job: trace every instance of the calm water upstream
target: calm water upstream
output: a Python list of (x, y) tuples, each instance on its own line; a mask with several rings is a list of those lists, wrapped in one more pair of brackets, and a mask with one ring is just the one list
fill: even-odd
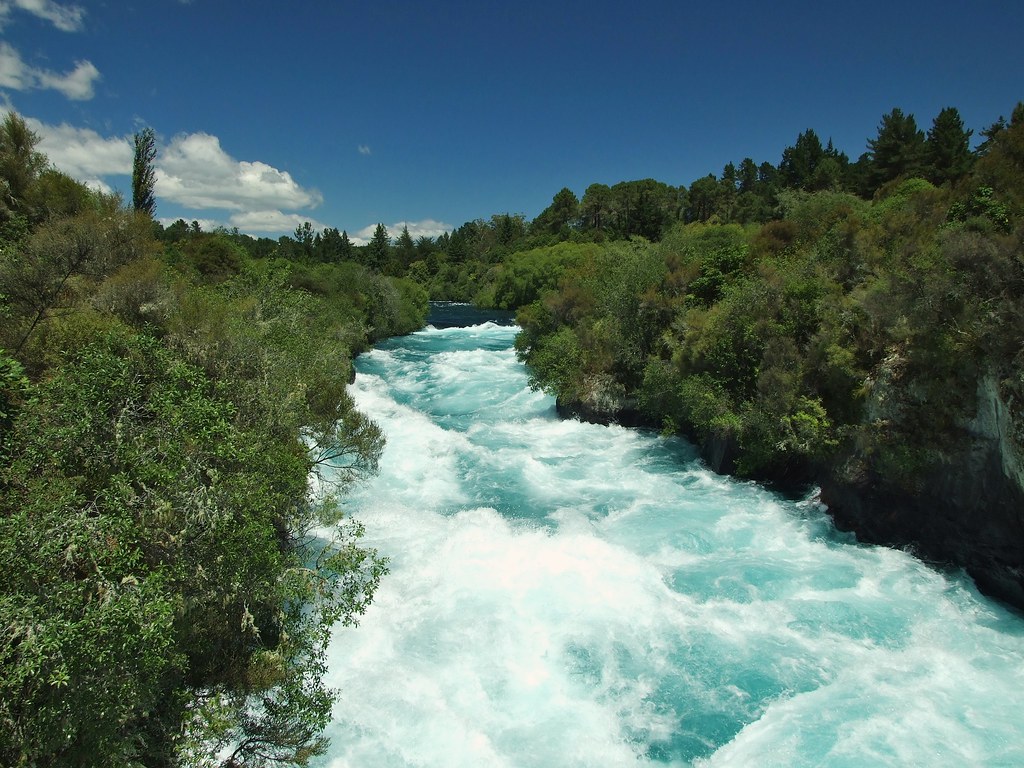
[(391, 570), (359, 627), (336, 632), (330, 651), (329, 683), (343, 691), (328, 733), (332, 750), (316, 765), (351, 768), (426, 767), (779, 766), (1024, 766), (1024, 619), (979, 595), (968, 579), (929, 567), (903, 552), (861, 545), (836, 530), (813, 500), (797, 501), (707, 472), (686, 443), (642, 431), (559, 420), (549, 397), (528, 390), (526, 373), (512, 350), (515, 328), (490, 324), (429, 330), (391, 341), (359, 358), (353, 390), (359, 406), (380, 424), (389, 437), (379, 477), (357, 490), (350, 512), (367, 526), (366, 542), (389, 557)]

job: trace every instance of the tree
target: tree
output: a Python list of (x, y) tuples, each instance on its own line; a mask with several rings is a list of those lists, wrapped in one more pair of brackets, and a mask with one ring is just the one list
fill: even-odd
[(28, 214), (25, 198), (31, 187), (47, 165), (46, 157), (34, 149), (38, 142), (38, 136), (30, 130), (24, 120), (14, 111), (8, 113), (0, 126), (0, 224), (15, 214)]
[(928, 180), (937, 185), (958, 180), (966, 174), (972, 163), (969, 142), (973, 131), (964, 129), (964, 125), (958, 110), (953, 107), (947, 107), (940, 112), (933, 121), (932, 128), (928, 131), (925, 147)]
[[(347, 258), (343, 255), (344, 247), (342, 233), (336, 228), (328, 227), (323, 230), (318, 241), (314, 242), (314, 255), (317, 261), (328, 263), (337, 263)], [(351, 242), (349, 246), (351, 249)]]
[(758, 184), (758, 167), (751, 158), (747, 157), (742, 160), (738, 170), (738, 189), (740, 193), (753, 192)]
[(785, 148), (779, 167), (779, 174), (785, 187), (804, 189), (809, 189), (816, 169), (825, 156), (825, 151), (818, 136), (811, 128), (799, 135), (794, 146)]
[(924, 167), (925, 135), (918, 129), (913, 114), (905, 115), (900, 108), (894, 108), (890, 113), (883, 116), (876, 138), (867, 142), (871, 155), (871, 180), (875, 190), (887, 182), (903, 176), (916, 176), (922, 174)]
[(581, 206), (584, 227), (588, 229), (603, 230), (608, 223), (607, 219), (611, 209), (611, 191), (607, 184), (594, 183), (587, 188), (584, 194)]
[(306, 221), (296, 228), (293, 233), (293, 237), (298, 244), (301, 254), (306, 258), (311, 258), (313, 253), (315, 236), (314, 231), (310, 222)]
[(663, 229), (668, 226), (677, 218), (679, 195), (679, 190), (650, 178), (638, 180), (621, 182), (611, 187), (610, 191), (615, 233), (618, 238), (627, 238), (638, 235), (652, 241), (659, 240)]
[(575, 225), (579, 217), (579, 201), (574, 193), (567, 188), (562, 188), (553, 198), (551, 204), (540, 213), (532, 223), (532, 230), (540, 232), (549, 232), (556, 235), (565, 227)]
[(403, 275), (409, 266), (415, 259), (415, 243), (408, 229), (408, 225), (403, 225), (402, 231), (397, 240), (395, 247), (395, 251), (399, 269)]
[(689, 189), (689, 203), (686, 213), (686, 220), (703, 222), (709, 219), (716, 213), (721, 192), (720, 184), (712, 173), (693, 182)]
[(0, 254), (0, 283), (11, 313), (0, 326), (0, 344), (18, 353), (46, 320), (71, 308), (90, 281), (99, 280), (142, 254), (148, 234), (139, 219), (122, 212), (102, 214), (98, 211), (87, 211), (75, 217), (57, 218), (42, 224), (17, 248), (4, 249)]
[[(0, 624), (6, 629), (0, 677), (0, 764), (90, 766), (177, 765), (175, 751), (184, 752), (182, 764), (209, 764), (224, 745), (236, 746), (235, 765), (303, 764), (325, 744), (318, 736), (329, 716), (332, 694), (323, 684), (324, 650), (332, 623), (354, 624), (376, 586), (385, 566), (373, 553), (357, 546), (358, 526), (338, 530), (340, 540), (326, 549), (305, 533), (314, 518), (308, 487), (308, 466), (296, 433), (275, 435), (260, 422), (246, 429), (226, 391), (154, 339), (121, 328), (72, 351), (53, 377), (40, 384), (17, 415), (10, 438), (12, 460), (0, 470)], [(265, 354), (300, 379), (310, 358), (297, 337), (286, 348), (265, 346)], [(279, 408), (277, 393), (258, 388), (252, 394)], [(335, 364), (333, 392), (345, 389)]]
[(134, 136), (134, 156), (132, 176), (133, 209), (152, 218), (155, 214), (156, 206), (154, 189), (155, 185), (155, 169), (153, 164), (156, 156), (155, 137), (154, 130), (148, 127)]
[(387, 230), (382, 223), (378, 223), (370, 242), (367, 246), (367, 266), (373, 270), (379, 272), (383, 272), (389, 260), (390, 254), (390, 237)]

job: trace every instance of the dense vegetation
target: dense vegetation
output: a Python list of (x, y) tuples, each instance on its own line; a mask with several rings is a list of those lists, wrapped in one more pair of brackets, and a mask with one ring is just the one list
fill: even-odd
[(926, 134), (899, 108), (886, 115), (857, 161), (805, 130), (775, 165), (747, 158), (683, 187), (646, 179), (558, 192), (535, 220), (507, 213), (469, 222), (435, 239), (378, 229), (368, 244), (355, 245), (344, 231), (303, 226), (278, 240), (153, 221), (153, 133), (137, 135), (132, 205), (92, 191), (48, 166), (22, 120), (12, 113), (0, 127), (0, 723), (0, 761), (5, 764), (126, 765), (300, 764), (319, 749), (332, 695), (323, 685), (324, 648), (331, 625), (356, 621), (386, 566), (359, 542), (359, 526), (342, 518), (338, 498), (311, 495), (309, 476), (332, 477), (338, 492), (375, 468), (383, 442), (379, 430), (355, 410), (346, 392), (351, 356), (378, 339), (416, 329), (425, 321), (427, 296), (519, 310), (518, 349), (536, 385), (596, 417), (633, 418), (694, 437), (715, 469), (797, 485), (823, 474), (864, 478), (888, 492), (912, 495), (953, 461), (981, 381), (991, 382), (1018, 422), (1024, 381), (1024, 105), (986, 130), (975, 148), (955, 108), (941, 111)]
[[(318, 264), (258, 256), (230, 233), (166, 230), (152, 221), (151, 137), (136, 144), (140, 169), (133, 210), (51, 169), (20, 117), (10, 113), (0, 127), (0, 704), (0, 764), (12, 766), (258, 765), (301, 764), (319, 751), (334, 694), (323, 683), (325, 645), (332, 625), (353, 623), (366, 607), (386, 566), (376, 553), (359, 545), (359, 525), (344, 518), (336, 495), (376, 467), (384, 439), (379, 428), (356, 411), (346, 390), (352, 355), (377, 338), (418, 328), (426, 317), (426, 293), (410, 282), (378, 275), (355, 263)], [(329, 481), (334, 495), (311, 493), (310, 475)]]
[[(413, 242), (407, 231), (392, 245), (383, 226), (353, 258), (389, 274), (408, 276), (437, 297), (519, 310), (519, 350), (531, 369), (534, 383), (556, 395), (562, 404), (584, 404), (597, 416), (632, 416), (696, 438), (715, 467), (745, 476), (800, 483), (826, 464), (847, 461), (910, 493), (948, 457), (956, 421), (970, 412), (980, 376), (995, 378), (1006, 401), (1016, 404), (1021, 386), (1021, 215), (1024, 210), (1024, 106), (983, 131), (976, 148), (956, 108), (942, 109), (927, 132), (898, 107), (882, 117), (876, 134), (855, 162), (809, 128), (784, 150), (777, 165), (748, 158), (679, 188), (650, 179), (588, 186), (581, 198), (563, 188), (531, 223), (520, 215), (501, 214), (467, 223), (438, 239)], [(311, 253), (327, 256), (326, 237), (307, 235)]]

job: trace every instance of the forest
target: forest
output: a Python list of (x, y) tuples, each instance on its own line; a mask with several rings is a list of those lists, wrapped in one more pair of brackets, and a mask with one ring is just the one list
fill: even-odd
[[(864, 538), (918, 546), (924, 554), (964, 565), (995, 595), (1024, 606), (1024, 541), (1003, 534), (1019, 526), (1024, 362), (1024, 103), (973, 138), (955, 108), (942, 109), (926, 132), (899, 108), (885, 114), (856, 161), (808, 128), (775, 164), (746, 157), (683, 187), (646, 179), (560, 190), (535, 218), (505, 212), (467, 223), (435, 239), (377, 229), (369, 244), (355, 245), (344, 231), (303, 226), (277, 240), (154, 220), (151, 132), (137, 134), (133, 200), (96, 193), (51, 167), (21, 117), (9, 113), (0, 129), (0, 762), (11, 765), (88, 765), (93, 754), (109, 755), (108, 765), (300, 765), (319, 752), (334, 692), (324, 686), (324, 648), (332, 626), (356, 623), (388, 567), (343, 514), (345, 488), (376, 469), (384, 438), (346, 394), (353, 357), (377, 341), (423, 327), (431, 298), (518, 310), (517, 350), (536, 387), (553, 394), (563, 414), (646, 426), (691, 438), (713, 469), (792, 490), (814, 486)], [(907, 510), (881, 521), (865, 498)], [(309, 477), (331, 478), (331, 494), (313, 494)], [(996, 428), (981, 418), (982, 403), (990, 404)]]

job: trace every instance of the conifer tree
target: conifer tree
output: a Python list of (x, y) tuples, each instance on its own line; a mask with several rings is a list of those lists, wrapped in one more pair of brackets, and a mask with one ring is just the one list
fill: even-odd
[(925, 145), (925, 134), (919, 130), (912, 114), (904, 114), (900, 108), (894, 108), (890, 113), (883, 116), (876, 138), (867, 142), (871, 155), (871, 177), (874, 189), (898, 177), (920, 175), (924, 170), (923, 166)]
[(155, 215), (156, 206), (154, 190), (155, 186), (155, 170), (153, 164), (156, 156), (155, 139), (154, 131), (150, 127), (134, 135), (134, 156), (132, 178), (133, 209), (151, 217)]
[(928, 167), (927, 171), (929, 180), (938, 185), (961, 178), (969, 170), (972, 160), (969, 145), (972, 130), (965, 130), (963, 122), (957, 108), (949, 107), (942, 110), (936, 117), (928, 133), (925, 148)]
[(390, 255), (390, 237), (388, 231), (382, 223), (378, 223), (371, 240), (367, 247), (367, 266), (378, 272), (383, 272), (388, 262)]

